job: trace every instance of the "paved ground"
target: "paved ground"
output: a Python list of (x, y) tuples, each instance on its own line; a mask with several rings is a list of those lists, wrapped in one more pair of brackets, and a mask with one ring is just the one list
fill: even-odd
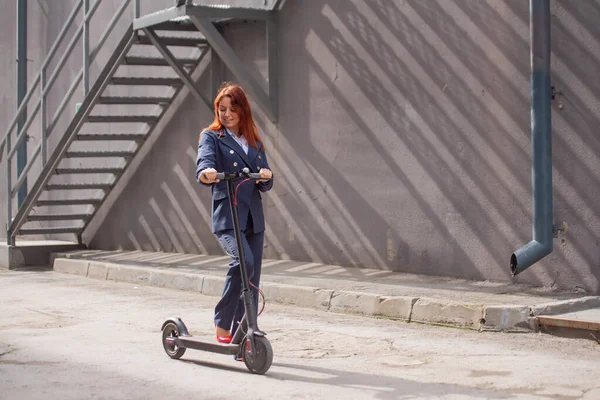
[(250, 375), (243, 365), (226, 356), (190, 351), (179, 361), (171, 360), (164, 354), (160, 341), (160, 324), (168, 316), (181, 315), (194, 335), (212, 335), (211, 317), (216, 298), (197, 293), (91, 279), (52, 272), (26, 272), (0, 271), (0, 399), (155, 399), (180, 396), (187, 399), (230, 399), (235, 397), (259, 399), (600, 399), (600, 371), (597, 367), (599, 346), (594, 341), (560, 338), (533, 333), (523, 334), (495, 333), (430, 326), (270, 304), (261, 318), (261, 327), (268, 332), (275, 352), (274, 364), (266, 376)]

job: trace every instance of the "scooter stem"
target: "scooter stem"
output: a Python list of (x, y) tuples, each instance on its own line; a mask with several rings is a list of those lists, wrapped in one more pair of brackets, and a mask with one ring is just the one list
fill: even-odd
[(234, 228), (234, 233), (238, 251), (241, 274), (242, 286), (242, 295), (245, 307), (245, 316), (249, 327), (254, 331), (259, 331), (257, 324), (257, 317), (254, 303), (254, 299), (251, 293), (245, 260), (245, 256), (239, 219), (237, 207), (234, 201), (235, 192), (234, 192), (233, 179), (227, 179), (227, 185), (229, 202), (232, 213)]

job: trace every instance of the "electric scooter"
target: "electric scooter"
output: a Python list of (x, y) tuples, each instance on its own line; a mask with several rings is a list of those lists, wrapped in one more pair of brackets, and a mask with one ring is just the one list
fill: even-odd
[(180, 359), (188, 349), (192, 349), (236, 356), (236, 359), (242, 359), (249, 371), (255, 374), (265, 374), (272, 364), (273, 354), (272, 346), (266, 337), (266, 333), (258, 329), (257, 315), (246, 267), (237, 207), (235, 199), (234, 180), (242, 178), (241, 184), (249, 180), (255, 180), (262, 179), (259, 173), (250, 173), (247, 167), (241, 171), (232, 173), (217, 173), (217, 179), (226, 181), (227, 185), (229, 202), (232, 212), (234, 227), (234, 232), (238, 249), (242, 283), (242, 296), (245, 312), (242, 320), (237, 327), (230, 343), (217, 343), (196, 338), (189, 334), (186, 326), (179, 317), (169, 318), (162, 324), (162, 341), (164, 349), (168, 356), (174, 359)]

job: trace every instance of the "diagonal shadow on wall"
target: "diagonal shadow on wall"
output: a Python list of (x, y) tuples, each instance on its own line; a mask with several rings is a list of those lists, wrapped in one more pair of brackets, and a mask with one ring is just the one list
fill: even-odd
[[(600, 66), (600, 58), (594, 49), (600, 49), (600, 42), (596, 39), (599, 30), (596, 23), (591, 23), (589, 16), (600, 16), (600, 8), (597, 1), (579, 2), (560, 1), (556, 3), (551, 22), (552, 58), (552, 84), (563, 93), (553, 100), (553, 168), (560, 176), (555, 180), (553, 193), (555, 224), (566, 220), (573, 229), (566, 236), (567, 246), (575, 249), (576, 253), (596, 278), (596, 282), (590, 282), (586, 289), (597, 287), (600, 276), (600, 255), (599, 248), (600, 238), (595, 228), (598, 217), (590, 218), (593, 214), (598, 215), (596, 200), (600, 194), (599, 179), (597, 169), (600, 165), (597, 155), (600, 151), (600, 142), (594, 128), (600, 123), (600, 113), (597, 105), (600, 101), (597, 95), (600, 86), (597, 81), (584, 77), (593, 76)], [(514, 40), (501, 42), (505, 52), (510, 53), (510, 46), (527, 46), (519, 36), (497, 12), (488, 6), (483, 5), (491, 14), (489, 18), (504, 24), (507, 30), (512, 29)], [(571, 274), (575, 277), (582, 275), (575, 269), (582, 267), (579, 262), (565, 259), (556, 242), (555, 253), (561, 252), (561, 259), (556, 268), (556, 274)], [(529, 26), (527, 4), (517, 1), (510, 1), (505, 3), (513, 15), (519, 16), (524, 28)], [(491, 35), (497, 30), (479, 21), (478, 26), (484, 33)], [(586, 32), (588, 34), (574, 35), (574, 31)], [(465, 14), (472, 11), (464, 7)], [(572, 266), (565, 271), (564, 266)]]
[[(512, 246), (506, 233), (493, 230), (494, 222), (488, 215), (487, 211), (460, 178), (451, 172), (453, 168), (444, 160), (443, 149), (438, 149), (426, 136), (421, 127), (413, 124), (406, 130), (405, 121), (409, 119), (403, 112), (402, 104), (398, 104), (390, 88), (384, 87), (380, 80), (370, 70), (369, 65), (362, 61), (354, 49), (325, 17), (315, 21), (315, 32), (327, 44), (330, 51), (361, 88), (376, 110), (382, 110), (382, 116), (427, 172), (428, 178), (434, 180), (447, 199), (463, 218), (473, 232), (484, 244), (488, 252), (497, 260), (503, 260)], [(421, 115), (429, 129), (452, 154), (460, 154), (462, 150), (457, 148), (459, 144), (468, 143), (467, 139), (461, 136), (461, 127), (457, 127), (445, 110), (421, 83), (420, 77), (413, 75), (408, 65), (400, 59), (372, 26), (352, 4), (344, 3), (342, 9), (334, 9), (335, 3), (328, 3), (332, 8), (334, 13), (348, 28), (373, 60), (381, 67), (395, 86), (394, 91), (400, 92)], [(474, 164), (465, 166), (464, 170), (472, 172), (470, 177), (484, 193), (488, 200), (507, 221), (511, 220), (506, 211), (502, 209), (498, 197), (507, 194), (508, 198), (505, 202), (516, 203), (517, 199), (510, 198), (510, 191), (505, 189), (494, 193), (488, 187), (488, 183), (480, 179), (482, 168), (491, 176), (495, 176), (493, 170), (473, 151), (458, 162)], [(419, 46), (426, 46), (425, 42), (418, 40), (415, 30), (405, 30), (413, 35), (410, 39), (399, 40), (408, 46), (412, 43)], [(465, 260), (459, 259), (448, 269), (454, 269), (464, 264)], [(433, 66), (424, 59), (423, 64), (435, 69), (441, 60)], [(429, 75), (438, 74), (436, 70)]]
[[(509, 277), (508, 255), (530, 238), (529, 74), (527, 38), (485, 1), (448, 2), (416, 1), (399, 6), (393, 2), (374, 0), (359, 6), (353, 2), (332, 0), (325, 3), (290, 2), (280, 14), (280, 67), (287, 79), (280, 80), (280, 120), (274, 127), (257, 111), (256, 117), (268, 147), (270, 163), (278, 173), (274, 191), (264, 196), (269, 231), (265, 256), (275, 258), (284, 255), (292, 259), (438, 275), (505, 280)], [(210, 113), (192, 100), (178, 112), (187, 118), (172, 121), (162, 135), (97, 236), (95, 246), (111, 249), (129, 242), (132, 248), (151, 250), (220, 253), (220, 248), (209, 228), (210, 191), (193, 182), (195, 144), (199, 127), (207, 125)], [(599, 255), (595, 253), (598, 238), (583, 213), (571, 206), (580, 199), (587, 208), (598, 214), (594, 201), (599, 185), (591, 167), (596, 161), (582, 160), (562, 132), (555, 132), (556, 170), (577, 189), (576, 193), (555, 192), (555, 215), (576, 226), (577, 239), (569, 243), (586, 266), (597, 266)], [(558, 118), (595, 151), (598, 143), (592, 128), (600, 122), (577, 93), (565, 92), (564, 103), (574, 111)], [(548, 286), (562, 274), (561, 266), (573, 264), (574, 257), (557, 250), (542, 263), (516, 279)], [(569, 55), (586, 51), (560, 22), (553, 21), (560, 35), (574, 42), (572, 49), (558, 47), (554, 53), (575, 75), (588, 76), (591, 66), (598, 67), (596, 58), (588, 55), (581, 65)], [(421, 237), (435, 238), (435, 244), (415, 246), (410, 230), (403, 226), (403, 212), (424, 216)], [(375, 177), (364, 186), (361, 174), (365, 164), (376, 164), (392, 185), (382, 188)], [(472, 32), (492, 40), (496, 47), (487, 51), (460, 26), (461, 19), (469, 19)], [(505, 2), (519, 21), (527, 23), (527, 9), (518, 1)], [(398, 160), (398, 146), (409, 151), (419, 170), (405, 170), (406, 160)], [(331, 73), (325, 59), (332, 58), (344, 73), (345, 87)], [(311, 119), (316, 116), (344, 119), (336, 127)], [(584, 26), (592, 22), (569, 8), (570, 13)], [(349, 143), (366, 143), (368, 150), (358, 153)], [(440, 195), (434, 204), (422, 181)], [(570, 271), (573, 281), (584, 281), (578, 267)], [(597, 291), (597, 281), (581, 284), (586, 290)], [(118, 231), (122, 221), (126, 221), (130, 232)], [(327, 109), (334, 101), (338, 105), (330, 116)], [(365, 109), (358, 108), (356, 98), (364, 99)], [(458, 235), (452, 223), (466, 227)], [(309, 40), (320, 43), (317, 47), (306, 45)], [(381, 196), (373, 200), (372, 192), (378, 190)], [(356, 92), (344, 91), (348, 86), (358, 88)], [(259, 59), (266, 49), (257, 47)], [(496, 63), (492, 55), (500, 56), (502, 63)], [(451, 211), (455, 220), (444, 218)]]

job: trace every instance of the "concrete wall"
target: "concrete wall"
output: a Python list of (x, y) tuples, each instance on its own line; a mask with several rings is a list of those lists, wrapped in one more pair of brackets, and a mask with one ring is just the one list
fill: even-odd
[[(471, 0), (449, 1), (334, 0), (319, 2), (288, 0), (278, 16), (278, 42), (280, 120), (274, 125), (257, 106), (253, 109), (277, 178), (274, 190), (264, 197), (268, 226), (265, 256), (483, 280), (510, 281), (509, 254), (531, 239), (531, 189), (528, 4), (520, 0), (492, 1)], [(566, 222), (570, 230), (555, 241), (554, 253), (516, 277), (515, 281), (600, 294), (600, 253), (598, 181), (600, 142), (594, 129), (600, 120), (598, 71), (600, 0), (575, 1), (552, 1), (552, 82), (563, 94), (553, 101), (554, 223)], [(194, 182), (197, 133), (213, 119), (210, 110), (190, 97), (166, 128), (91, 240), (90, 247), (213, 253), (222, 253), (210, 230), (210, 191)], [(258, 23), (239, 23), (226, 27), (226, 36), (243, 60), (266, 76), (264, 26)]]

